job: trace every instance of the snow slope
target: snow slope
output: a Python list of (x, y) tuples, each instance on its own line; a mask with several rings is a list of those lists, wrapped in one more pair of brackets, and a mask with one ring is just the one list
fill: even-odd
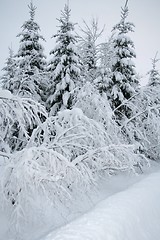
[[(40, 202), (43, 201), (45, 205), (40, 205), (42, 210), (44, 210), (42, 215), (36, 217), (34, 213), (32, 219), (37, 218), (33, 221), (30, 220), (26, 225), (22, 220), (22, 224), (19, 229), (18, 233), (15, 228), (15, 223), (13, 223), (10, 211), (9, 209), (0, 204), (0, 240), (9, 240), (18, 239), (29, 240), (38, 239), (42, 236), (46, 236), (46, 234), (65, 225), (73, 220), (78, 218), (84, 214), (92, 209), (99, 202), (105, 199), (118, 192), (123, 191), (128, 188), (135, 183), (146, 177), (146, 175), (150, 174), (150, 171), (155, 171), (158, 167), (157, 165), (155, 169), (148, 168), (148, 172), (146, 168), (146, 172), (140, 175), (120, 173), (118, 175), (110, 177), (109, 176), (105, 176), (98, 181), (97, 185), (92, 188), (89, 193), (85, 194), (86, 195), (81, 194), (74, 199), (70, 205), (65, 205), (65, 206), (61, 204), (56, 206), (56, 208), (47, 203), (45, 198), (44, 200), (40, 199)], [(3, 158), (0, 158), (0, 162), (3, 163)]]
[(41, 240), (109, 240), (160, 240), (160, 189), (159, 185), (160, 181), (160, 172), (156, 172), (158, 173), (153, 173), (148, 176), (128, 189), (113, 195), (96, 205), (96, 206), (93, 210), (67, 225), (49, 234), (45, 237), (41, 238)]

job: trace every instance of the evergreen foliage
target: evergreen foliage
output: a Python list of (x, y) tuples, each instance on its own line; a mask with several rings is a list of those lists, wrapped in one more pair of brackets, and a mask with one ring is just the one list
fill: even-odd
[(17, 92), (20, 96), (30, 97), (39, 101), (41, 100), (41, 90), (43, 89), (43, 85), (45, 85), (42, 81), (45, 70), (46, 64), (43, 46), (41, 45), (39, 41), (41, 40), (45, 40), (39, 33), (40, 29), (39, 25), (34, 21), (36, 7), (34, 6), (32, 2), (27, 6), (29, 7), (30, 19), (23, 24), (22, 27), (22, 32), (16, 36), (21, 37), (19, 49), (17, 55), (18, 69), (17, 84), (16, 88)]
[(97, 77), (98, 71), (98, 64), (100, 48), (100, 44), (97, 43), (98, 40), (101, 36), (103, 32), (104, 28), (101, 30), (99, 30), (98, 25), (98, 20), (94, 18), (93, 18), (91, 22), (91, 26), (89, 26), (84, 20), (84, 28), (81, 28), (81, 31), (83, 34), (84, 35), (79, 37), (80, 42), (79, 47), (80, 47), (81, 57), (83, 65), (83, 74), (86, 80), (92, 82), (93, 82), (96, 77)]
[(108, 96), (109, 94), (108, 87), (110, 84), (112, 76), (112, 71), (111, 71), (113, 60), (114, 62), (115, 55), (113, 41), (114, 34), (112, 34), (110, 38), (105, 42), (100, 45), (99, 54), (100, 65), (99, 68), (99, 73), (97, 77), (94, 82), (97, 87), (97, 88), (101, 94), (106, 93)]
[(54, 49), (49, 53), (53, 56), (49, 64), (48, 69), (50, 72), (51, 77), (50, 78), (50, 85), (48, 93), (47, 108), (50, 109), (51, 107), (51, 114), (54, 115), (60, 110), (65, 109), (70, 109), (72, 105), (72, 93), (75, 87), (79, 85), (80, 78), (81, 66), (79, 54), (76, 48), (77, 39), (74, 33), (74, 24), (70, 20), (70, 14), (71, 10), (70, 10), (68, 5), (65, 5), (64, 9), (61, 13), (61, 18), (58, 20), (60, 24), (58, 32), (52, 37), (56, 37), (56, 45)]
[(152, 60), (151, 58), (152, 62), (152, 68), (149, 72), (148, 75), (149, 73), (149, 77), (148, 86), (155, 86), (155, 87), (159, 85), (160, 83), (160, 75), (158, 70), (156, 66), (156, 63), (160, 60), (158, 59), (157, 58), (157, 52), (155, 56)]
[[(87, 195), (96, 184), (99, 178), (113, 175), (122, 172), (143, 173), (143, 167), (149, 166), (152, 160), (159, 161), (160, 151), (160, 81), (159, 72), (156, 65), (158, 61), (157, 54), (153, 60), (148, 85), (140, 88), (138, 82), (134, 64), (132, 60), (136, 57), (134, 50), (134, 43), (127, 34), (133, 31), (134, 23), (126, 22), (128, 10), (127, 2), (122, 10), (121, 20), (114, 28), (115, 32), (108, 41), (97, 46), (96, 42), (102, 32), (98, 30), (98, 22), (94, 19), (90, 28), (85, 22), (85, 27), (82, 31), (84, 35), (81, 39), (80, 50), (77, 49), (78, 41), (77, 36), (74, 32), (74, 25), (70, 20), (70, 10), (67, 4), (61, 14), (58, 32), (54, 36), (56, 40), (56, 47), (50, 52), (52, 56), (46, 72), (46, 63), (43, 48), (39, 41), (44, 39), (39, 33), (40, 28), (34, 20), (36, 8), (31, 1), (29, 6), (30, 14), (30, 19), (24, 23), (22, 27), (20, 45), (16, 59), (12, 49), (9, 49), (9, 54), (2, 78), (3, 90), (0, 89), (0, 193), (0, 200), (6, 208), (11, 218), (11, 224), (15, 227), (17, 232), (23, 232), (23, 226), (28, 227), (28, 222), (36, 222), (38, 218), (42, 219), (44, 216), (46, 203), (54, 212), (64, 208), (72, 207), (73, 203), (77, 204), (77, 199), (81, 199), (81, 194)], [(17, 237), (15, 239), (25, 239), (22, 237)]]
[(9, 47), (9, 56), (6, 61), (6, 66), (2, 69), (4, 72), (3, 76), (1, 77), (2, 83), (2, 88), (10, 91), (13, 93), (14, 91), (15, 86), (14, 84), (16, 73), (17, 68), (16, 63), (16, 61), (14, 53), (12, 47)]
[[(117, 107), (132, 96), (135, 92), (138, 87), (138, 81), (136, 75), (135, 66), (132, 60), (132, 59), (136, 57), (134, 49), (134, 45), (133, 42), (127, 34), (134, 31), (133, 30), (134, 24), (129, 22), (125, 22), (128, 15), (129, 9), (128, 11), (127, 1), (125, 5), (125, 6), (122, 10), (121, 14), (121, 18), (120, 22), (112, 29), (117, 32), (116, 33), (114, 37), (113, 43), (114, 45), (115, 57), (111, 68), (112, 74), (111, 80), (108, 87), (109, 95), (110, 102), (113, 109)], [(123, 114), (127, 116), (130, 115), (130, 110), (123, 107), (122, 107), (117, 114), (122, 116)]]

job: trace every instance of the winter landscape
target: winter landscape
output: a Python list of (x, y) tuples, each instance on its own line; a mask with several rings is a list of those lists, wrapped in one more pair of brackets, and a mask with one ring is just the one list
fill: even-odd
[(119, 22), (114, 24), (107, 40), (101, 41), (105, 26), (100, 27), (98, 19), (93, 17), (89, 23), (84, 19), (81, 27), (72, 20), (72, 5), (69, 1), (65, 3), (55, 23), (57, 31), (52, 34), (53, 46), (48, 57), (42, 44), (46, 41), (41, 32), (40, 26), (36, 20), (38, 9), (32, 0), (26, 8), (28, 16), (17, 36), (20, 42), (16, 52), (10, 45), (8, 55), (1, 72), (0, 87), (0, 240), (136, 240), (160, 240), (160, 190), (159, 186), (160, 176), (160, 82), (158, 49), (151, 58), (150, 69), (145, 76), (145, 84), (141, 84), (143, 76), (136, 70), (136, 50), (132, 37), (136, 28), (134, 24), (129, 20), (130, 12), (130, 2), (126, 0), (119, 10)]

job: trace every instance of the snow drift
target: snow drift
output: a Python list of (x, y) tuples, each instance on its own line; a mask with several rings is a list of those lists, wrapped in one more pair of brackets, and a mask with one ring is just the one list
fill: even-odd
[(40, 240), (69, 240), (73, 239), (80, 240), (137, 240), (160, 240), (160, 230), (159, 226), (160, 218), (160, 208), (159, 204), (160, 196), (160, 191), (159, 184), (157, 184), (160, 180), (160, 172), (150, 175), (140, 182), (134, 185), (130, 188), (122, 192), (116, 194), (103, 201), (99, 204), (90, 212), (84, 215), (77, 220), (49, 234), (45, 237)]

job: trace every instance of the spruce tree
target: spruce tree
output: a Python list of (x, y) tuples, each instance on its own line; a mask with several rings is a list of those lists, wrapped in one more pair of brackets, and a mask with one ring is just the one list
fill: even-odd
[(20, 44), (17, 56), (18, 68), (19, 66), (17, 80), (19, 84), (18, 85), (17, 93), (22, 96), (28, 97), (32, 97), (33, 99), (40, 100), (41, 98), (41, 92), (43, 89), (42, 84), (43, 74), (45, 70), (46, 64), (43, 46), (40, 44), (40, 40), (45, 40), (39, 33), (40, 29), (39, 25), (34, 21), (36, 7), (34, 6), (32, 2), (28, 6), (30, 15), (30, 19), (23, 24), (22, 27), (22, 32), (16, 36), (21, 37), (20, 42)]
[(96, 86), (100, 93), (101, 94), (105, 93), (104, 92), (108, 94), (108, 87), (110, 84), (112, 74), (111, 69), (113, 60), (115, 56), (114, 57), (113, 42), (113, 34), (108, 40), (107, 42), (101, 44), (100, 48), (100, 52), (99, 61), (100, 59), (99, 70), (100, 70), (98, 76), (95, 81)]
[[(116, 33), (113, 41), (114, 47), (114, 53), (115, 55), (113, 63), (111, 68), (112, 72), (112, 74), (111, 81), (109, 81), (108, 90), (110, 102), (113, 109), (117, 108), (120, 105), (132, 96), (135, 92), (138, 87), (138, 82), (136, 73), (135, 69), (135, 65), (133, 61), (132, 61), (136, 56), (134, 49), (134, 44), (130, 37), (128, 35), (129, 32), (133, 32), (134, 30), (133, 31), (134, 24), (126, 21), (129, 12), (127, 4), (127, 0), (126, 3), (124, 7), (121, 12), (121, 18), (120, 22), (116, 25), (115, 25), (113, 29)], [(128, 117), (130, 115), (131, 111), (129, 108), (124, 105), (115, 112), (121, 117), (124, 115)]]
[(2, 83), (2, 88), (5, 89), (6, 89), (12, 92), (13, 94), (14, 92), (15, 84), (14, 80), (15, 82), (16, 70), (16, 61), (13, 49), (11, 48), (13, 47), (9, 47), (9, 56), (6, 60), (5, 67), (2, 69), (4, 72), (3, 76), (1, 77)]
[(149, 72), (149, 77), (148, 86), (160, 86), (160, 75), (156, 65), (159, 60), (158, 58), (157, 60), (157, 52), (155, 56), (152, 60), (151, 58), (152, 62), (152, 68)]
[(98, 27), (98, 23), (97, 19), (93, 18), (90, 26), (84, 21), (84, 28), (81, 28), (81, 33), (82, 31), (83, 36), (80, 36), (80, 42), (79, 46), (80, 46), (81, 57), (83, 65), (83, 74), (86, 80), (92, 82), (93, 82), (96, 77), (97, 77), (98, 71), (98, 63), (97, 63), (99, 58), (100, 44), (97, 43), (97, 41), (101, 35), (104, 29), (103, 27), (100, 31)]
[(101, 44), (100, 49), (100, 68), (104, 70), (102, 71), (106, 71), (106, 69), (111, 69), (112, 67), (114, 55), (115, 55), (114, 50), (114, 44), (113, 42), (114, 38), (114, 34), (112, 34), (108, 39), (108, 41), (105, 41), (105, 42)]
[(70, 14), (71, 10), (70, 10), (68, 5), (65, 5), (64, 10), (65, 11), (61, 11), (61, 16), (58, 20), (60, 24), (58, 32), (52, 37), (56, 37), (56, 45), (54, 49), (49, 53), (53, 56), (48, 66), (48, 70), (50, 73), (50, 85), (48, 91), (47, 108), (51, 110), (51, 114), (55, 115), (59, 110), (64, 109), (70, 109), (72, 105), (72, 93), (75, 87), (79, 85), (80, 75), (81, 66), (80, 57), (77, 50), (76, 46), (77, 40), (76, 36), (73, 31), (74, 31), (74, 24), (70, 20)]

